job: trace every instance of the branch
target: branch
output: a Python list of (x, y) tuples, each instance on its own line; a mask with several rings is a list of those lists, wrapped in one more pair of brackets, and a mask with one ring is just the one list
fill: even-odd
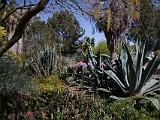
[(21, 38), (26, 25), (30, 20), (31, 18), (44, 9), (49, 2), (49, 0), (40, 0), (40, 2), (34, 7), (26, 12), (26, 13), (20, 20), (15, 30), (15, 32), (11, 39), (3, 46), (0, 48), (0, 56), (1, 58), (3, 54), (17, 42), (19, 42), (17, 41)]
[(81, 12), (85, 13), (89, 16), (90, 16), (94, 18), (94, 15), (93, 15), (89, 13), (85, 10), (82, 8), (81, 7), (76, 1), (73, 1), (74, 4), (75, 2), (75, 4)]
[(28, 5), (20, 6), (14, 9), (9, 13), (2, 19), (3, 22), (11, 15), (19, 9), (26, 9), (24, 8), (28, 7), (26, 8), (35, 6), (37, 5), (32, 4)]

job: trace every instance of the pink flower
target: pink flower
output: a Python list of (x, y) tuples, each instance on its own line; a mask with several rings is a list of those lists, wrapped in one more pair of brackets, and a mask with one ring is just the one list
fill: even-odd
[(26, 113), (26, 117), (30, 120), (33, 120), (33, 112), (29, 111)]
[(83, 66), (83, 61), (80, 61), (79, 64), (81, 66)]

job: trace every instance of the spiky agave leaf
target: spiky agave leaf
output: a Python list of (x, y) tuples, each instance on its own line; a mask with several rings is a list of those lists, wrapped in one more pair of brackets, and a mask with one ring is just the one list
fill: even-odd
[(155, 91), (160, 90), (160, 82), (157, 80), (151, 79), (153, 80), (148, 81), (141, 89), (139, 93), (141, 95), (146, 95), (150, 93), (150, 92), (154, 92)]
[(133, 94), (135, 93), (136, 81), (136, 72), (134, 68), (132, 57), (128, 49), (128, 48), (125, 43), (121, 44), (123, 45), (123, 49), (124, 49), (126, 53), (128, 58), (127, 61), (126, 65), (127, 73), (126, 73), (128, 77), (128, 78), (129, 79), (124, 81), (128, 81), (129, 85), (129, 91), (132, 95)]
[(111, 91), (105, 88), (97, 88), (97, 91), (103, 91), (109, 93), (111, 93)]
[(143, 86), (151, 77), (155, 72), (157, 69), (160, 63), (160, 61), (156, 59), (157, 55), (155, 55), (153, 59), (150, 61), (149, 62), (145, 70), (143, 70), (143, 74), (141, 78), (141, 82), (138, 89), (139, 90), (141, 86)]
[(97, 57), (97, 66), (101, 68), (102, 66), (102, 58), (101, 51), (99, 51)]
[(158, 101), (159, 100), (153, 97), (146, 97), (143, 99), (146, 99), (152, 102), (155, 107), (159, 110), (160, 110), (160, 102)]
[(93, 51), (91, 45), (89, 43), (88, 50), (88, 55), (91, 61), (93, 66), (96, 67), (97, 62), (96, 59), (96, 55), (93, 54)]
[(136, 82), (135, 91), (139, 85), (141, 80), (143, 67), (144, 58), (145, 52), (144, 54), (145, 50), (145, 43), (142, 47), (142, 51), (139, 46), (138, 52), (136, 56), (137, 56), (137, 61), (136, 59), (137, 62), (135, 70), (136, 70)]
[[(154, 57), (151, 61), (149, 61), (147, 66), (146, 67), (146, 68), (143, 67), (145, 58), (146, 58), (147, 50), (146, 44), (147, 42), (143, 45), (138, 44), (141, 42), (137, 42), (136, 48), (136, 52), (135, 56), (132, 56), (129, 51), (128, 48), (125, 43), (121, 44), (123, 45), (123, 48), (120, 57), (120, 63), (116, 63), (119, 64), (116, 66), (121, 66), (121, 70), (122, 70), (119, 74), (116, 69), (115, 69), (110, 66), (109, 69), (111, 70), (104, 70), (102, 69), (106, 75), (110, 76), (114, 82), (121, 88), (124, 93), (124, 97), (125, 96), (127, 92), (129, 96), (146, 97), (146, 95), (151, 93), (160, 89), (160, 82), (156, 80), (150, 80), (151, 77), (154, 73), (160, 63), (160, 61), (156, 59), (156, 54)], [(157, 100), (153, 98), (154, 99), (147, 98), (151, 100), (156, 107), (157, 108), (158, 104)], [(110, 90), (101, 88), (97, 90), (100, 90), (108, 92)], [(110, 91), (113, 96), (115, 94)], [(125, 77), (120, 77), (123, 76), (123, 73)]]
[(111, 77), (113, 81), (114, 80), (117, 84), (120, 88), (121, 88), (124, 93), (128, 92), (125, 90), (127, 86), (125, 86), (115, 73), (111, 70), (104, 70), (104, 73)]
[(121, 52), (120, 58), (122, 65), (121, 65), (123, 73), (124, 73), (127, 87), (129, 87), (128, 77), (128, 73), (127, 75), (128, 72), (127, 69), (128, 71), (127, 66), (127, 62), (128, 58), (127, 54), (124, 50), (123, 48)]

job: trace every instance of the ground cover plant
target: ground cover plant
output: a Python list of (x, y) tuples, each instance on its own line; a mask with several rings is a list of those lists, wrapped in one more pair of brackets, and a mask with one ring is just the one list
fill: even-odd
[(41, 95), (27, 96), (15, 96), (11, 99), (8, 102), (6, 110), (6, 114), (1, 114), (1, 119), (25, 119), (36, 119), (45, 120), (49, 119), (58, 120), (107, 120), (105, 119), (112, 120), (121, 120), (132, 119), (130, 120), (139, 119), (149, 120), (148, 119), (154, 120), (159, 119), (160, 114), (159, 112), (150, 102), (143, 100), (138, 107), (134, 106), (135, 99), (134, 97), (128, 98), (124, 101), (119, 100), (114, 102), (111, 100), (101, 99), (100, 97), (92, 96), (88, 97), (72, 95), (67, 92), (58, 92), (54, 91), (56, 92), (46, 92), (39, 94)]

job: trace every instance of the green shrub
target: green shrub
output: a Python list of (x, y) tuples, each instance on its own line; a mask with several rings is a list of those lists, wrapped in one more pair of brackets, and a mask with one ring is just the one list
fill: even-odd
[(100, 50), (102, 54), (109, 54), (109, 51), (107, 46), (106, 41), (101, 41), (96, 45), (98, 46), (93, 47), (93, 51), (95, 55), (96, 53), (96, 56), (99, 52)]
[(138, 99), (134, 97), (130, 97), (125, 100), (115, 100), (117, 101), (103, 99), (99, 98), (95, 98), (90, 109), (90, 119), (97, 120), (155, 120), (159, 119), (160, 115), (160, 111), (156, 109), (150, 101), (144, 100), (140, 101), (139, 107), (135, 105), (135, 101)]
[(62, 81), (59, 79), (57, 75), (52, 75), (50, 76), (37, 78), (33, 78), (33, 81), (36, 81), (38, 90), (40, 92), (44, 92), (59, 91), (63, 91), (64, 90), (64, 86)]
[[(157, 116), (151, 116), (153, 115), (146, 110), (148, 108), (146, 107), (148, 104), (148, 107), (151, 106), (154, 112), (158, 114), (159, 111), (154, 108), (154, 106), (147, 101), (140, 101), (142, 102), (138, 105), (140, 106), (135, 106), (135, 102), (136, 98), (132, 97), (130, 98), (125, 99), (127, 100), (118, 100), (112, 103), (109, 108), (110, 108), (110, 112), (112, 113), (112, 117), (116, 119), (117, 120), (142, 120), (140, 119), (147, 120), (155, 120), (159, 117)], [(136, 107), (139, 107), (139, 109), (136, 109)]]
[[(0, 69), (1, 67), (0, 72), (0, 95), (4, 96), (8, 96), (9, 94), (9, 96), (13, 94), (16, 94), (18, 92), (23, 91), (24, 85), (26, 89), (27, 87), (25, 86), (31, 87), (28, 81), (30, 81), (30, 79), (27, 73), (27, 69), (21, 66), (22, 65), (13, 60), (13, 58), (9, 55), (11, 54), (6, 53), (5, 55), (0, 58)], [(29, 91), (29, 88), (28, 89)]]
[(31, 92), (35, 91), (35, 84), (31, 81), (30, 80), (29, 76), (27, 74), (27, 70), (20, 65), (20, 64), (13, 60), (9, 53), (7, 53), (1, 57), (0, 60), (0, 113), (1, 113), (5, 112), (7, 108), (7, 104), (10, 99), (15, 95), (22, 94), (27, 94)]

